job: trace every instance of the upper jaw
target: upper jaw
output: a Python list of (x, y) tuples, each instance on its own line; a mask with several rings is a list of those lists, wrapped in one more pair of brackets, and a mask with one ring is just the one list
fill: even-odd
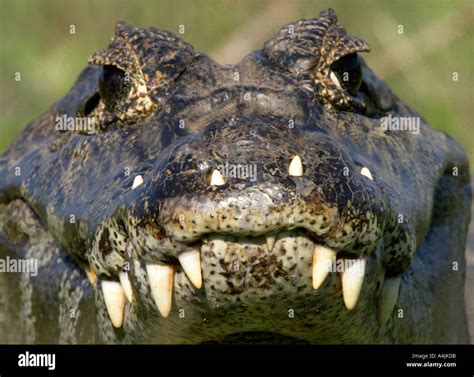
[(299, 228), (303, 228), (321, 243), (338, 250), (346, 250), (358, 255), (367, 254), (373, 243), (382, 238), (387, 219), (392, 217), (380, 192), (374, 192), (369, 203), (361, 193), (369, 190), (358, 187), (359, 192), (355, 192), (350, 199), (345, 198), (341, 203), (325, 200), (315, 185), (305, 193), (298, 192), (299, 185), (304, 180), (294, 176), (296, 189), (289, 190), (284, 186), (271, 183), (265, 183), (227, 192), (227, 187), (209, 192), (183, 195), (161, 201), (156, 221), (163, 232), (177, 242), (188, 243), (198, 240), (209, 233), (233, 234), (239, 236), (255, 236)]

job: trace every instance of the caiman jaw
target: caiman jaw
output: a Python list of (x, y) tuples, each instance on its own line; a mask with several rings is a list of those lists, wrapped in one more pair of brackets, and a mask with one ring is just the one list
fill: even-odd
[[(192, 285), (201, 290), (205, 284), (220, 284), (218, 288), (223, 292), (244, 290), (253, 286), (257, 287), (265, 279), (281, 287), (287, 279), (293, 279), (289, 270), (284, 277), (285, 262), (294, 259), (299, 259), (300, 264), (305, 266), (305, 273), (299, 277), (298, 289), (303, 286), (317, 290), (324, 290), (326, 280), (332, 275), (339, 279), (344, 305), (349, 311), (354, 309), (363, 288), (366, 271), (367, 257), (348, 256), (347, 254), (313, 242), (303, 231), (299, 230), (248, 238), (237, 238), (231, 235), (209, 234), (202, 242), (194, 243), (191, 249), (178, 255), (179, 264), (146, 263), (146, 268), (151, 294), (158, 310), (162, 317), (168, 317), (172, 308), (174, 280), (177, 267), (182, 269)], [(106, 306), (113, 325), (117, 328), (122, 326), (124, 317), (124, 308), (127, 300), (131, 305), (135, 305), (133, 288), (127, 271), (122, 271), (119, 275), (119, 282), (102, 280), (101, 285)], [(378, 314), (380, 325), (384, 324), (390, 316), (397, 301), (400, 282), (400, 276), (386, 279), (382, 288), (374, 292), (378, 297)], [(258, 266), (263, 261), (277, 261), (277, 268), (262, 275)], [(249, 254), (236, 255), (237, 251), (248, 252)], [(257, 255), (263, 256), (259, 262)], [(244, 273), (240, 272), (239, 268), (244, 268)], [(254, 277), (251, 273), (258, 273)], [(208, 299), (212, 300), (212, 294)]]
[[(158, 311), (162, 317), (168, 317), (172, 311), (174, 291), (177, 287), (174, 276), (182, 270), (196, 290), (205, 290), (208, 307), (218, 311), (222, 301), (222, 295), (237, 295), (237, 300), (229, 299), (231, 303), (254, 300), (260, 288), (272, 290), (288, 290), (292, 295), (312, 290), (318, 292), (327, 289), (327, 284), (336, 284), (332, 289), (341, 296), (347, 310), (352, 311), (356, 306), (364, 286), (370, 254), (356, 254), (337, 249), (320, 242), (317, 235), (303, 228), (294, 225), (264, 233), (252, 234), (233, 233), (226, 227), (223, 232), (210, 231), (197, 237), (183, 226), (180, 241), (187, 238), (190, 242), (182, 244), (172, 260), (164, 261), (145, 255), (145, 268), (150, 294)], [(119, 272), (117, 280), (102, 280), (101, 286), (107, 311), (114, 327), (119, 328), (123, 326), (125, 305), (138, 305), (134, 289), (133, 278), (127, 270)], [(372, 294), (378, 297), (378, 317), (380, 325), (385, 324), (392, 312), (398, 298), (401, 276), (387, 277), (382, 285), (384, 270), (381, 266), (382, 278), (378, 278), (375, 290), (373, 282), (364, 288), (373, 290)], [(127, 256), (132, 259), (143, 257), (143, 250), (132, 234), (127, 244)], [(303, 175), (303, 165), (299, 156), (294, 156), (289, 164), (288, 171), (290, 176), (299, 177)], [(211, 186), (223, 186), (226, 180), (218, 170), (213, 170), (209, 182)], [(143, 176), (136, 176), (131, 189), (136, 190), (144, 183)], [(368, 168), (362, 167), (360, 174), (373, 181), (373, 176)]]

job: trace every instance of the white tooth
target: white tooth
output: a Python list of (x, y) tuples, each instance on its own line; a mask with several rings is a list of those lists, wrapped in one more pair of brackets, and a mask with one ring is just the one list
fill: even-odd
[(330, 71), (330, 77), (331, 79), (338, 89), (342, 89), (339, 80), (333, 71)]
[(318, 289), (323, 282), (330, 271), (334, 261), (336, 257), (336, 251), (320, 245), (315, 245), (313, 255), (312, 278), (313, 284), (313, 288)]
[(359, 259), (353, 259), (352, 262), (354, 263), (347, 263), (348, 267), (341, 273), (342, 285), (343, 297), (345, 305), (348, 310), (352, 310), (356, 304), (361, 291), (364, 279), (365, 272), (366, 258), (361, 258)]
[(102, 281), (102, 288), (104, 299), (108, 313), (112, 323), (115, 328), (120, 328), (123, 323), (124, 313), (125, 299), (125, 295), (122, 287), (119, 282), (111, 281)]
[(199, 289), (202, 285), (201, 260), (200, 253), (198, 249), (194, 249), (189, 251), (184, 252), (179, 255), (178, 258), (184, 271), (192, 283)]
[(295, 156), (294, 156), (289, 166), (289, 174), (292, 176), (302, 176), (303, 174), (303, 167), (302, 162), (299, 156), (297, 155)]
[(378, 317), (380, 325), (384, 325), (390, 317), (398, 298), (400, 284), (401, 280), (401, 276), (397, 276), (399, 277), (394, 277), (385, 279), (383, 286), (378, 299)]
[(213, 170), (210, 182), (211, 187), (213, 185), (219, 186), (225, 184), (225, 181), (221, 173), (216, 169)]
[(266, 242), (268, 251), (270, 252), (272, 251), (275, 244), (276, 239), (276, 235), (266, 235)]
[(129, 278), (127, 272), (120, 272), (119, 275), (119, 279), (127, 299), (130, 302), (132, 302), (133, 298), (133, 294)]
[(154, 264), (147, 264), (146, 267), (147, 273), (152, 295), (160, 313), (163, 317), (167, 317), (171, 309), (174, 277), (174, 266)]
[(360, 174), (365, 176), (369, 178), (369, 179), (373, 181), (373, 177), (369, 169), (365, 167), (363, 167), (360, 172)]
[(88, 279), (92, 286), (95, 286), (97, 280), (97, 276), (95, 272), (91, 267), (87, 267), (85, 270), (86, 275)]
[(143, 184), (144, 181), (142, 176), (141, 175), (137, 175), (134, 179), (132, 186), (132, 190)]

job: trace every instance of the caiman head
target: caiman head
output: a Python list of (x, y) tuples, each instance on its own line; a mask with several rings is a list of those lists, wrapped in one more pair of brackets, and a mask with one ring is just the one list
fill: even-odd
[(469, 216), (470, 191), (468, 162), (462, 148), (446, 134), (431, 128), (423, 118), (396, 97), (382, 80), (376, 77), (358, 54), (370, 51), (365, 41), (347, 35), (332, 10), (325, 10), (315, 19), (297, 21), (283, 27), (260, 48), (235, 65), (221, 66), (174, 35), (154, 28), (139, 29), (120, 22), (108, 48), (93, 55), (71, 91), (38, 120), (30, 125), (2, 157), (0, 201), (7, 203), (19, 198), (31, 208), (47, 232), (93, 284), (95, 304), (102, 341), (117, 342), (192, 343), (215, 342), (278, 342), (351, 343), (467, 341), (463, 295), (464, 244)]

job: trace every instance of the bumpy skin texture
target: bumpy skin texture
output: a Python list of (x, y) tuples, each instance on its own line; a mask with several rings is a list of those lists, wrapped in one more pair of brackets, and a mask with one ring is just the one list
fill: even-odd
[[(362, 85), (358, 92), (350, 94), (330, 80), (331, 65), (343, 56), (369, 50), (367, 43), (347, 35), (332, 10), (325, 10), (316, 19), (304, 20), (285, 26), (259, 49), (234, 66), (222, 66), (170, 33), (154, 29), (136, 29), (124, 23), (117, 24), (115, 37), (107, 50), (95, 53), (70, 92), (27, 128), (0, 158), (0, 256), (40, 259), (39, 276), (0, 273), (0, 340), (4, 342), (121, 342), (166, 343), (243, 342), (376, 343), (468, 343), (464, 301), (465, 241), (469, 217), (470, 193), (468, 161), (461, 147), (447, 135), (430, 127), (422, 117), (420, 134), (380, 129), (382, 116), (420, 116), (405, 104), (362, 62)], [(338, 250), (340, 257), (367, 257), (366, 277), (356, 307), (349, 312), (343, 304), (339, 274), (332, 273), (316, 291), (311, 284), (312, 249), (316, 243)], [(133, 302), (126, 304), (123, 327), (114, 329), (106, 312), (100, 280), (116, 280), (124, 266), (131, 266), (128, 272), (133, 290)], [(162, 319), (151, 297), (145, 266), (149, 262), (176, 265), (172, 313)], [(103, 65), (115, 67), (127, 73), (131, 88), (128, 98), (113, 107), (100, 98), (98, 83)], [(400, 294), (389, 320), (381, 326), (377, 320), (377, 298), (385, 278), (401, 276)], [(181, 269), (176, 256), (200, 243), (205, 236), (209, 240), (201, 246), (203, 288), (195, 289)], [(209, 176), (216, 167), (227, 164), (257, 165), (256, 180), (227, 177), (224, 186), (209, 186)], [(54, 130), (56, 116), (89, 116), (97, 122), (95, 134)], [(305, 172), (302, 176), (289, 176), (287, 167), (293, 155), (300, 155)], [(265, 235), (279, 233), (272, 252), (266, 248)], [(83, 271), (91, 267), (99, 280), (93, 287)], [(132, 191), (132, 183), (136, 175), (143, 175), (144, 183)], [(362, 166), (370, 169), (374, 181), (360, 174)], [(22, 329), (13, 335), (11, 327)]]

